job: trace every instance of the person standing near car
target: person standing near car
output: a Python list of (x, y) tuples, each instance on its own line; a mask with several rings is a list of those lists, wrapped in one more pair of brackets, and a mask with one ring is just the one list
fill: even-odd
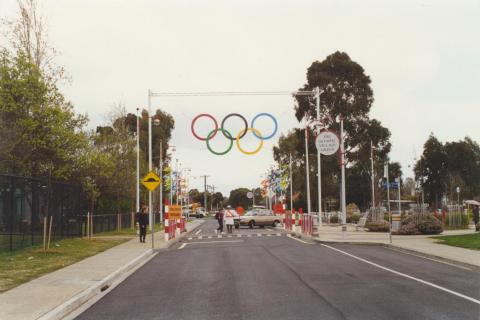
[(224, 220), (225, 218), (225, 223), (227, 227), (227, 233), (232, 233), (233, 229), (234, 222), (234, 218), (236, 215), (236, 213), (229, 204), (226, 209), (224, 215), (225, 215)]
[(215, 218), (218, 222), (219, 226), (216, 230), (218, 232), (222, 233), (223, 231), (223, 211), (218, 211), (215, 216)]
[(139, 231), (140, 238), (140, 242), (145, 243), (146, 234), (147, 230), (147, 226), (149, 222), (149, 218), (147, 213), (148, 209), (148, 207), (147, 206), (143, 206), (137, 218), (137, 224), (138, 222), (140, 233)]

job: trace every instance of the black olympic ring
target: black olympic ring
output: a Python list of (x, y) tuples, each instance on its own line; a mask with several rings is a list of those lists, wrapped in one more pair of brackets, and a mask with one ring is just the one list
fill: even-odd
[[(244, 137), (248, 131), (248, 123), (246, 119), (241, 115), (237, 113), (231, 113), (224, 117), (224, 118), (221, 123), (221, 129), (225, 129), (224, 126), (225, 123), (228, 118), (235, 116), (240, 118), (243, 120), (245, 128), (239, 138), (240, 139)], [(221, 131), (226, 138), (231, 140), (235, 142), (236, 138), (231, 136), (229, 137), (226, 132), (228, 132), (225, 130), (221, 130)]]

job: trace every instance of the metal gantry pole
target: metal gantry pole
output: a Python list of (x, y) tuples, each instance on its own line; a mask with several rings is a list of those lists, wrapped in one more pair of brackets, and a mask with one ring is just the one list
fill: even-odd
[(346, 193), (345, 188), (346, 190), (345, 183), (346, 185), (345, 178), (345, 150), (344, 141), (343, 120), (343, 116), (340, 120), (341, 131), (341, 180), (342, 184), (341, 186), (342, 190), (341, 195), (342, 217), (342, 224), (346, 226)]
[(390, 188), (389, 183), (389, 166), (388, 159), (384, 169), (386, 177), (387, 185), (387, 206), (389, 213), (389, 242), (392, 243), (392, 231), (391, 233), (392, 225), (392, 220), (390, 202), (390, 196), (389, 192)]
[[(149, 143), (149, 171), (152, 171), (152, 124), (151, 103), (151, 92), (149, 88), (148, 93), (148, 121)], [(153, 250), (154, 246), (154, 221), (152, 203), (152, 193), (153, 192), (149, 191), (149, 219), (151, 235), (152, 244), (151, 245)]]
[(371, 141), (371, 175), (372, 201), (372, 208), (376, 207), (375, 206), (375, 196), (374, 185), (375, 187), (374, 181), (375, 177), (374, 179), (375, 172), (374, 174), (374, 149), (372, 139)]
[(140, 210), (140, 162), (139, 158), (140, 150), (140, 142), (139, 144), (140, 136), (140, 125), (139, 116), (138, 114), (139, 108), (137, 108), (137, 128), (136, 145), (136, 149), (137, 153), (136, 158), (136, 212), (137, 214)]
[(160, 150), (159, 154), (160, 158), (159, 163), (159, 170), (160, 182), (159, 209), (160, 219), (160, 223), (163, 223), (163, 167), (162, 148), (162, 141), (160, 141)]
[(292, 214), (293, 210), (293, 183), (292, 166), (292, 156), (290, 152), (289, 159), (289, 166), (290, 184), (290, 211)]
[(306, 169), (306, 177), (307, 197), (307, 213), (310, 214), (311, 212), (311, 206), (310, 187), (310, 182), (309, 175), (310, 177), (309, 170), (309, 161), (308, 140), (308, 120), (306, 116), (305, 118), (305, 149)]
[[(321, 214), (322, 216), (322, 199), (321, 201), (322, 195), (321, 174), (321, 154), (319, 149), (317, 147), (317, 166), (318, 188), (318, 226), (321, 227), (322, 223)], [(320, 120), (321, 122), (320, 115), (320, 88), (316, 87), (315, 91), (316, 105), (317, 122), (318, 128), (318, 133), (320, 133)]]

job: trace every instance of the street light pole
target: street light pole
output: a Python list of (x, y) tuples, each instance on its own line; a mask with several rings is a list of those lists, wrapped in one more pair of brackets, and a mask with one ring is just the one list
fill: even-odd
[(162, 148), (162, 140), (160, 140), (160, 160), (158, 165), (158, 169), (160, 177), (160, 192), (159, 209), (158, 209), (160, 212), (160, 223), (163, 223), (163, 167)]
[(137, 126), (136, 147), (137, 151), (136, 160), (136, 212), (137, 214), (140, 210), (140, 162), (139, 158), (140, 150), (139, 142), (140, 136), (140, 129), (139, 112), (139, 108), (137, 108)]
[(293, 213), (293, 184), (292, 167), (292, 156), (290, 152), (289, 159), (289, 166), (290, 184), (290, 212)]
[(375, 177), (373, 176), (375, 175), (374, 170), (374, 149), (372, 139), (371, 142), (371, 178), (372, 196), (372, 208), (375, 208), (375, 196), (374, 185), (375, 187), (374, 181)]
[[(148, 121), (149, 143), (149, 172), (152, 171), (152, 124), (151, 103), (151, 92), (149, 88), (148, 93)], [(152, 244), (152, 250), (154, 247), (154, 219), (152, 207), (152, 193), (153, 192), (149, 191), (149, 219), (151, 235)]]

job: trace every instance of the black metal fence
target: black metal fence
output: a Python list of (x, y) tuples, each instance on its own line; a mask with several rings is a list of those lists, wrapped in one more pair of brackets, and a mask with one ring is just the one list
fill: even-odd
[[(51, 233), (51, 241), (72, 237), (81, 237), (87, 235), (87, 213), (86, 200), (82, 189), (80, 185), (43, 179), (0, 174), (0, 252), (11, 251), (34, 245), (42, 244), (44, 236), (44, 226), (48, 231), (50, 227), (50, 220), (52, 220)], [(135, 218), (133, 213), (94, 212), (91, 220), (92, 234), (96, 234), (128, 228), (133, 228), (135, 224)], [(157, 222), (159, 218), (157, 212), (156, 216)], [(47, 217), (46, 227), (44, 222)]]

